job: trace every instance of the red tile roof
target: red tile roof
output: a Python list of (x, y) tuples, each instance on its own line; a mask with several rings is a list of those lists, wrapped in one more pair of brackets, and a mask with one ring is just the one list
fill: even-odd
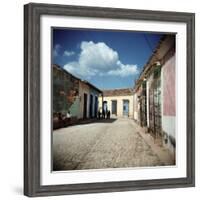
[(133, 89), (131, 88), (125, 88), (123, 89), (119, 89), (107, 90), (103, 90), (103, 96), (128, 96), (133, 95)]

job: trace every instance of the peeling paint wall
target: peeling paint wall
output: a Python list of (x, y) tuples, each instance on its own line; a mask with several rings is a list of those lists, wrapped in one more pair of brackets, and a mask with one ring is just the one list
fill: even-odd
[[(66, 115), (68, 111), (72, 117), (76, 117), (80, 119), (84, 118), (84, 94), (88, 95), (87, 96), (86, 114), (85, 118), (92, 118), (97, 116), (98, 106), (98, 98), (101, 93), (99, 89), (87, 82), (79, 79), (74, 76), (56, 65), (53, 65), (53, 112), (56, 113), (61, 113), (65, 115)], [(90, 108), (90, 96), (94, 97), (93, 98), (93, 102)], [(95, 99), (97, 99), (96, 104), (95, 103)], [(90, 110), (91, 108), (91, 112), (90, 114)]]
[(176, 103), (175, 85), (175, 56), (173, 56), (165, 63), (162, 69), (163, 71), (163, 115), (170, 116), (175, 116), (176, 114), (176, 108), (175, 101)]
[(53, 111), (54, 113), (59, 112), (66, 115), (69, 110), (72, 116), (76, 116), (78, 115), (79, 107), (79, 100), (78, 96), (79, 92), (79, 80), (74, 77), (66, 72), (56, 67), (53, 67)]

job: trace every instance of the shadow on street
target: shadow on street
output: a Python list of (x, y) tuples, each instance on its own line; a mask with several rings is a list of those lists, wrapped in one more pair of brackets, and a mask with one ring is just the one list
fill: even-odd
[(71, 126), (84, 124), (99, 123), (112, 123), (116, 121), (118, 119), (114, 118), (110, 118), (112, 119), (87, 119), (89, 120), (85, 119), (87, 120), (82, 120), (78, 122), (75, 124), (71, 125)]

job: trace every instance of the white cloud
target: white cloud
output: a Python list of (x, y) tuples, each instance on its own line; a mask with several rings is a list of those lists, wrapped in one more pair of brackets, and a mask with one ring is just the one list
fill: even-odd
[(108, 76), (108, 75), (125, 77), (128, 76), (138, 73), (137, 66), (138, 65), (124, 64), (120, 62), (118, 53), (104, 43), (103, 42), (95, 43), (93, 41), (87, 42), (88, 41), (83, 41), (80, 46), (81, 50), (78, 60), (78, 61), (71, 62), (64, 65), (64, 69), (74, 74), (82, 77), (89, 78), (92, 76), (99, 75), (104, 76)]
[(127, 64), (127, 65), (122, 64), (120, 61), (116, 64), (120, 67), (118, 69), (109, 71), (108, 74), (111, 75), (118, 75), (122, 77), (127, 77), (125, 76), (133, 75), (138, 73), (137, 66), (138, 65), (131, 65)]
[(72, 51), (69, 51), (65, 50), (63, 54), (63, 55), (68, 57), (74, 55), (76, 53)]
[(54, 47), (53, 54), (55, 57), (58, 56), (61, 49), (61, 45), (60, 44), (56, 44)]

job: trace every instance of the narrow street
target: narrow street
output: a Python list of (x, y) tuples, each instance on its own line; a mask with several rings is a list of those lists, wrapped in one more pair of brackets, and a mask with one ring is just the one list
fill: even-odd
[(143, 130), (131, 119), (125, 118), (118, 118), (120, 119), (101, 120), (91, 123), (72, 126), (56, 130), (53, 131), (53, 170), (70, 170), (93, 169), (114, 168), (137, 167), (157, 166), (174, 164), (169, 152), (162, 147), (149, 141), (144, 137), (145, 133), (140, 132)]

